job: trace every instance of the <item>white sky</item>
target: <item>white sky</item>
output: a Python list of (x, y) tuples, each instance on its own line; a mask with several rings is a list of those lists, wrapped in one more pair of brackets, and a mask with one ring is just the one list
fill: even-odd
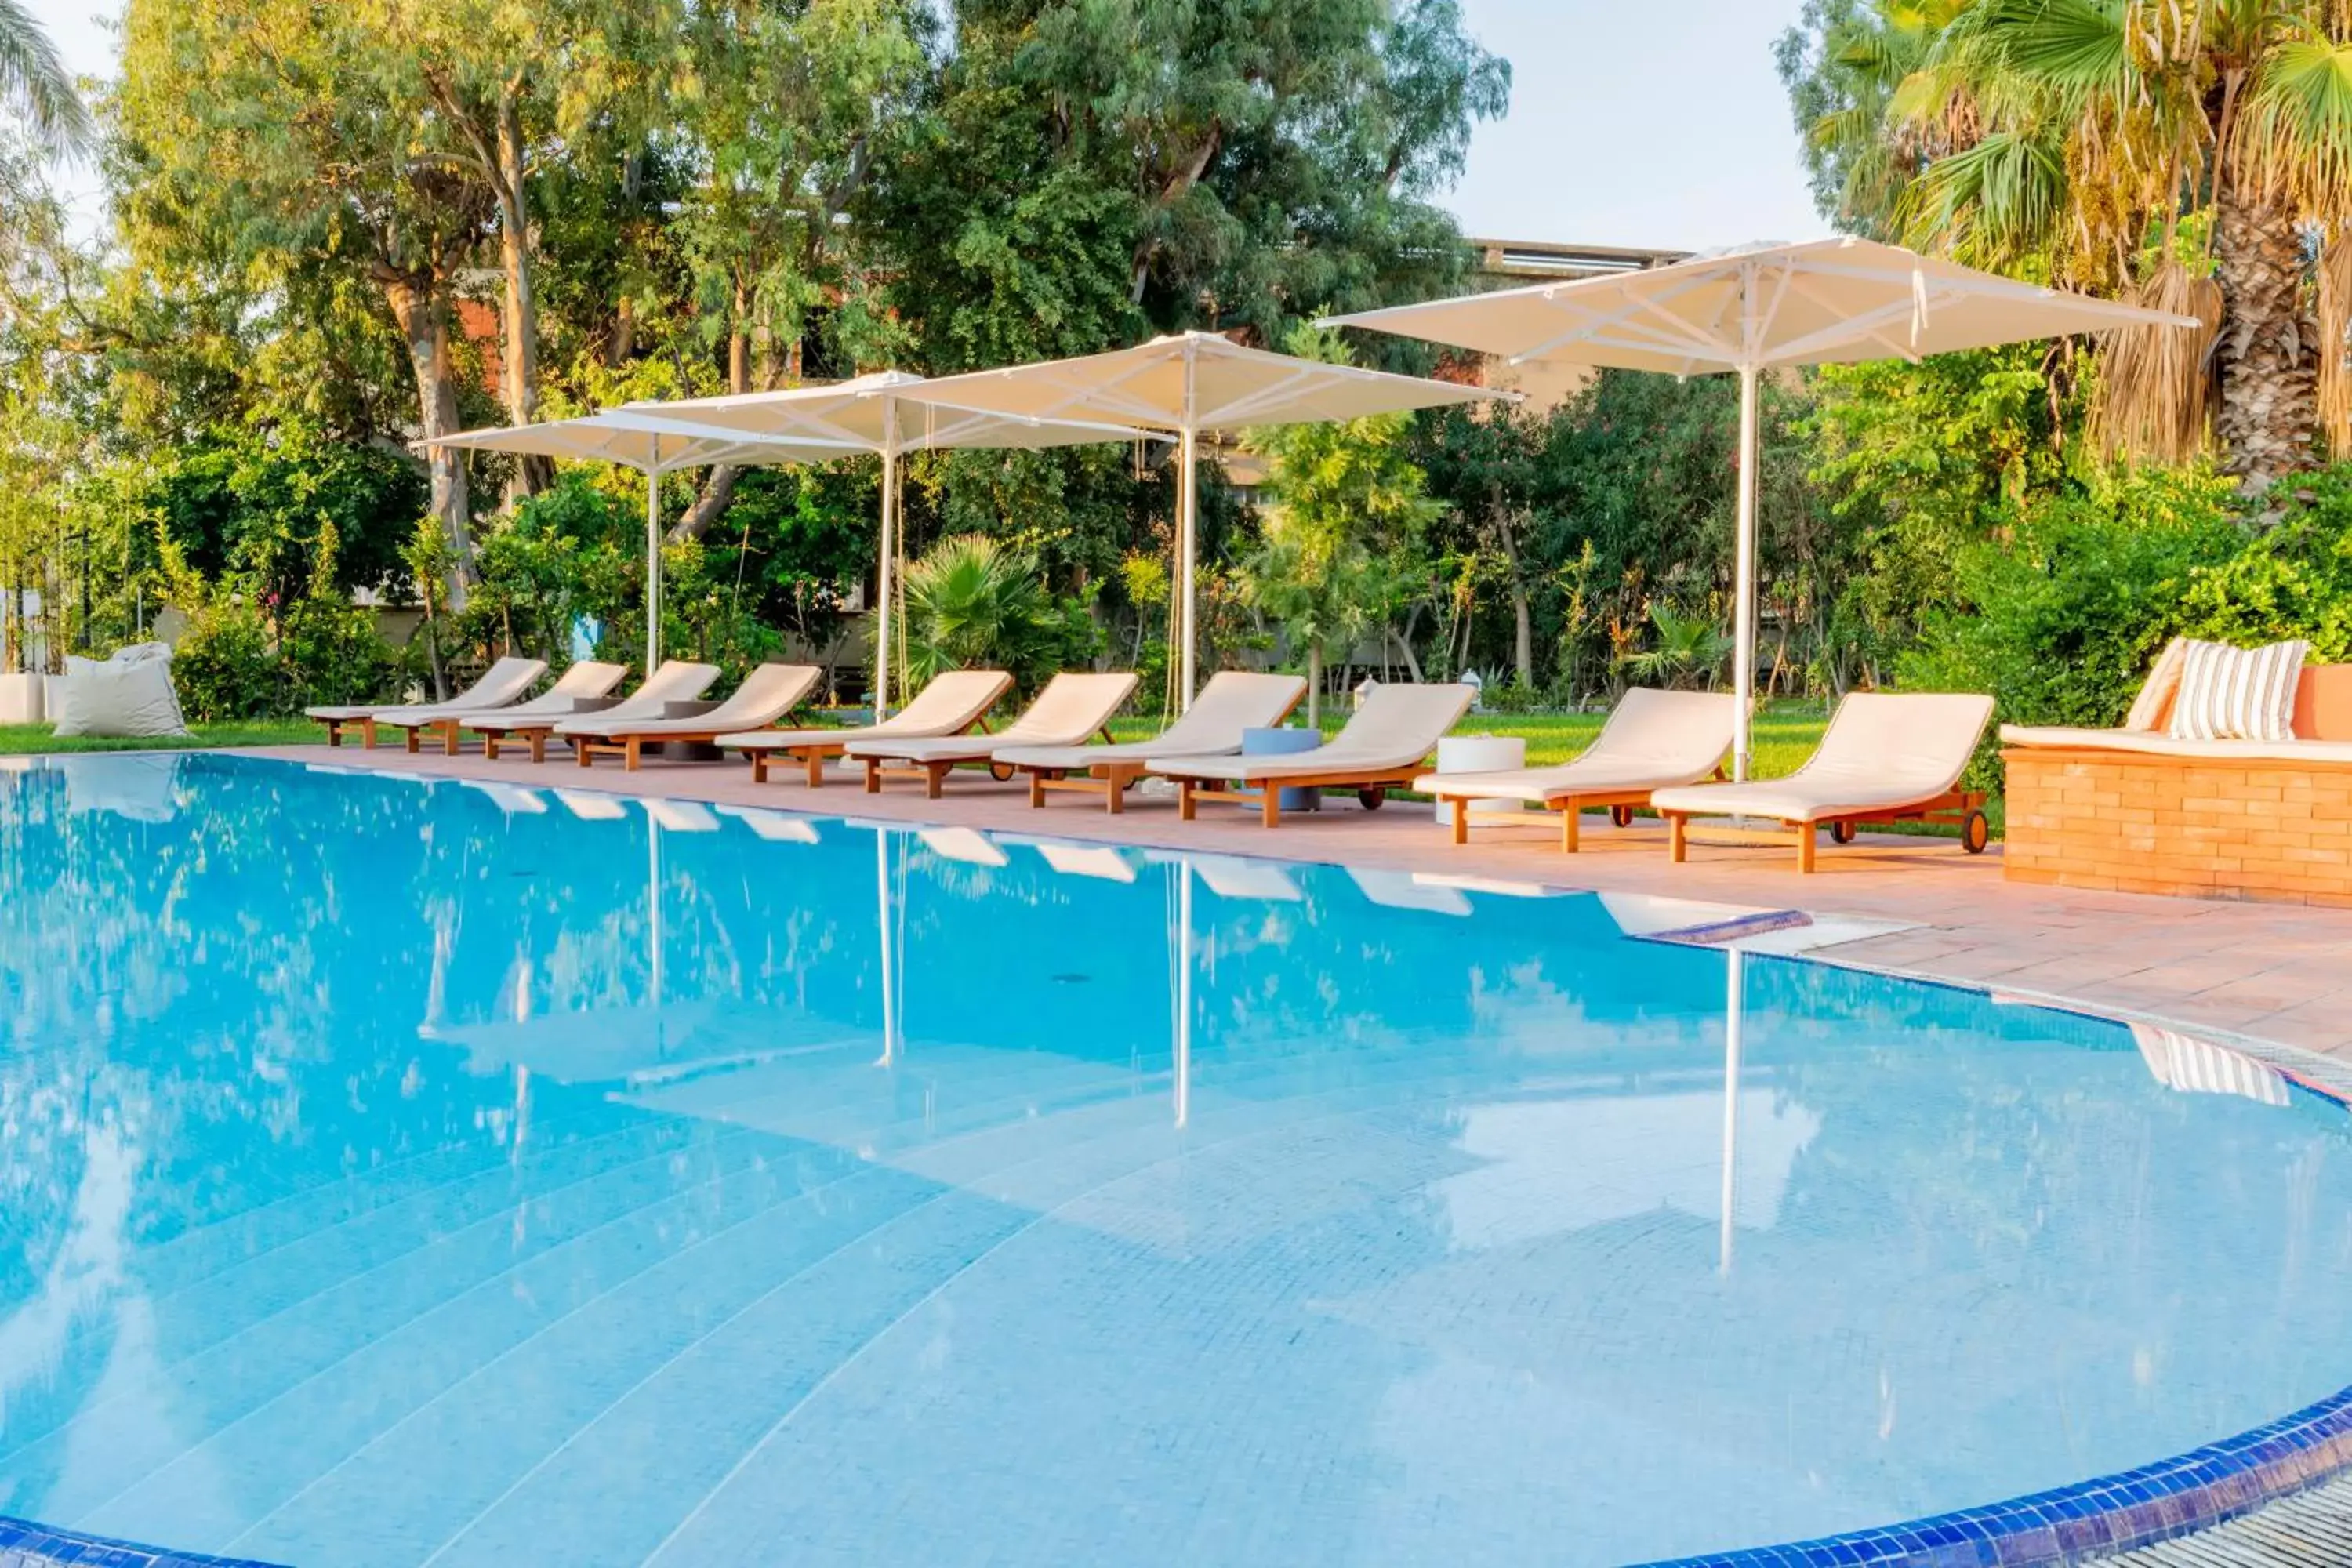
[[(1806, 189), (1786, 100), (1771, 67), (1770, 42), (1797, 18), (1802, 0), (1463, 0), (1469, 26), (1484, 45), (1514, 63), (1513, 109), (1507, 121), (1480, 127), (1453, 204), (1467, 233), (1480, 237), (1667, 248), (1707, 249), (1758, 239), (1802, 239), (1826, 232)], [(32, 8), (75, 71), (98, 77), (114, 73), (116, 0), (32, 0)], [(96, 226), (95, 175), (87, 170), (67, 170), (62, 183), (89, 204), (81, 220)]]

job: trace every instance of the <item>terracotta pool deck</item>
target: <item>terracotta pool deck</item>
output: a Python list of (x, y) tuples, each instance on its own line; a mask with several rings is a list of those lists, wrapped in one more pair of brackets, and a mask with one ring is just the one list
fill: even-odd
[(845, 772), (813, 792), (793, 776), (754, 785), (743, 763), (651, 762), (633, 774), (610, 763), (583, 771), (568, 757), (545, 762), (315, 746), (270, 749), (257, 753), (306, 763), (719, 803), (1164, 848), (1500, 879), (1570, 889), (1635, 892), (1813, 915), (1826, 938), (1856, 921), (1854, 937), (1813, 949), (1820, 958), (2338, 1056), (2352, 1063), (2352, 911), (2079, 891), (2009, 884), (2000, 876), (2000, 848), (1970, 858), (1951, 839), (1870, 835), (1851, 847), (1823, 847), (1816, 875), (1798, 876), (1788, 850), (1697, 848), (1682, 867), (1668, 862), (1662, 825), (1644, 821), (1620, 831), (1588, 815), (1580, 855), (1560, 855), (1553, 818), (1474, 828), (1471, 844), (1456, 848), (1428, 806), (1397, 800), (1373, 814), (1343, 798), (1318, 814), (1293, 814), (1274, 832), (1259, 827), (1253, 809), (1208, 805), (1195, 823), (1181, 822), (1172, 798), (1131, 798), (1128, 812), (1112, 817), (1090, 796), (1060, 794), (1033, 811), (1024, 785), (959, 773), (938, 802), (901, 781), (870, 796)]

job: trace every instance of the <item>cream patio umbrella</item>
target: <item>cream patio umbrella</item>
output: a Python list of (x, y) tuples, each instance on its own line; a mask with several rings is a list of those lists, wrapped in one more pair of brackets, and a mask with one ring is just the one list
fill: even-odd
[(1241, 345), (1215, 333), (1189, 332), (1159, 338), (1131, 349), (940, 378), (928, 383), (922, 395), (943, 405), (1051, 420), (1103, 421), (1174, 435), (1181, 441), (1177, 532), (1180, 618), (1179, 690), (1188, 709), (1195, 688), (1197, 510), (1196, 460), (1198, 437), (1275, 425), (1333, 421), (1481, 401), (1503, 395), (1482, 388), (1307, 360)]
[(1730, 371), (1740, 376), (1741, 400), (1735, 620), (1736, 779), (1748, 776), (1757, 624), (1756, 462), (1759, 378), (1769, 368), (1924, 356), (2027, 340), (2150, 326), (2200, 326), (2196, 320), (2084, 297), (1959, 266), (1900, 247), (1855, 238), (1832, 238), (1795, 244), (1760, 245), (1700, 256), (1648, 270), (1538, 285), (1330, 318), (1325, 325), (1369, 327), (1503, 357), (1511, 364), (1554, 363), (1687, 375)]
[(649, 677), (660, 662), (661, 520), (658, 483), (661, 477), (677, 469), (721, 463), (824, 462), (856, 450), (852, 445), (813, 438), (757, 437), (738, 430), (650, 417), (634, 411), (617, 410), (568, 419), (457, 433), (419, 444), (572, 459), (606, 460), (644, 472), (647, 479), (646, 670)]
[(620, 411), (630, 416), (686, 422), (685, 428), (733, 430), (748, 437), (830, 443), (841, 448), (835, 454), (872, 453), (883, 458), (876, 700), (877, 718), (888, 709), (894, 567), (899, 541), (899, 459), (905, 452), (943, 448), (1033, 449), (1155, 438), (1158, 433), (1115, 424), (1066, 422), (939, 405), (927, 393), (932, 383), (910, 373), (887, 371), (824, 385), (626, 405)]

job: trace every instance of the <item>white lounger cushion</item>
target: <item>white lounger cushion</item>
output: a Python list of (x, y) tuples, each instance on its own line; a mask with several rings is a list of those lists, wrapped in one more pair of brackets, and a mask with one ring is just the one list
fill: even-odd
[(1011, 675), (998, 670), (950, 671), (934, 678), (902, 711), (878, 723), (861, 727), (789, 731), (757, 731), (719, 735), (716, 744), (745, 752), (786, 750), (800, 746), (840, 744), (855, 740), (890, 736), (920, 737), (953, 734), (976, 723), (1013, 684)]
[(1999, 735), (2005, 745), (2025, 748), (2099, 750), (2179, 759), (2246, 762), (2276, 762), (2288, 766), (2305, 763), (2352, 763), (2352, 741), (2289, 740), (2282, 742), (2234, 740), (2203, 741), (2177, 740), (2161, 731), (2053, 727), (2002, 726)]
[(371, 707), (331, 707), (306, 709), (307, 717), (342, 720), (370, 718), (397, 727), (420, 725), (463, 713), (509, 706), (517, 701), (547, 671), (545, 661), (509, 656), (497, 660), (475, 683), (446, 702)]
[(1044, 746), (1011, 742), (1009, 736), (1000, 736), (989, 756), (996, 763), (1017, 767), (1076, 772), (1111, 763), (1144, 763), (1153, 758), (1227, 755), (1239, 752), (1244, 730), (1274, 727), (1303, 700), (1307, 682), (1298, 676), (1223, 670), (1198, 692), (1189, 710), (1155, 740), (1120, 744), (1088, 746)]
[(696, 700), (721, 674), (716, 665), (667, 659), (631, 695), (609, 709), (556, 724), (552, 732), (560, 736), (578, 735), (599, 736), (611, 732), (613, 726), (635, 721), (661, 719), (669, 703)]
[(707, 714), (674, 719), (614, 720), (615, 710), (583, 719), (575, 726), (566, 726), (566, 733), (599, 733), (608, 736), (705, 735), (766, 726), (789, 714), (817, 684), (823, 673), (815, 666), (772, 663), (761, 666), (749, 675), (736, 692)]
[(1374, 687), (1342, 731), (1323, 747), (1308, 752), (1243, 758), (1152, 758), (1148, 764), (1152, 772), (1171, 776), (1216, 781), (1241, 781), (1389, 772), (1420, 764), (1468, 708), (1476, 692), (1466, 684), (1381, 684)]
[(1906, 694), (1857, 692), (1843, 700), (1812, 758), (1794, 774), (1780, 780), (1702, 784), (1655, 791), (1651, 803), (1655, 809), (1695, 815), (1744, 815), (1801, 823), (1908, 806), (1947, 795), (1963, 774), (1992, 715), (1993, 699), (1977, 694)]
[(1000, 734), (944, 736), (930, 738), (871, 737), (848, 742), (844, 751), (855, 758), (926, 763), (987, 760), (999, 745), (1071, 746), (1100, 730), (1130, 697), (1139, 680), (1133, 673), (1064, 674), (1054, 676), (1029, 708)]
[(462, 725), (465, 729), (502, 732), (514, 728), (529, 728), (579, 715), (582, 703), (602, 700), (628, 676), (627, 667), (615, 663), (583, 660), (572, 666), (547, 692), (530, 700), (476, 716), (478, 721)]
[(1414, 790), (1465, 798), (1515, 800), (1541, 804), (1579, 795), (1652, 790), (1696, 783), (1714, 772), (1732, 744), (1738, 701), (1731, 694), (1669, 691), (1637, 688), (1627, 690), (1596, 738), (1583, 752), (1565, 764), (1544, 768), (1477, 773), (1431, 773), (1414, 781)]

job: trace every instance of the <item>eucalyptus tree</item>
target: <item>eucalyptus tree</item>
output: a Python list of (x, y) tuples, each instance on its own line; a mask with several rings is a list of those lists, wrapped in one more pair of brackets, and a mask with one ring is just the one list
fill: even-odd
[(1451, 221), (1430, 199), (1460, 170), (1473, 123), (1504, 110), (1510, 71), (1467, 34), (1457, 0), (1243, 0), (1210, 7), (1167, 0), (961, 0), (952, 7), (929, 114), (879, 184), (877, 207), (899, 281), (896, 302), (929, 356), (943, 370), (1034, 353), (1091, 353), (1156, 329), (1242, 329), (1273, 342), (1301, 315), (1437, 289), (1458, 279), (1464, 258)]
[[(460, 428), (460, 339), (452, 318), (458, 276), (492, 232), (498, 204), (467, 163), (469, 151), (435, 99), (420, 51), (402, 30), (396, 0), (320, 6), (299, 0), (132, 0), (126, 12), (117, 154), (124, 227), (134, 256), (160, 270), (208, 279), (234, 279), (284, 295), (364, 285), (399, 336), (416, 393), (415, 436), (427, 439)], [(461, 606), (473, 557), (466, 467), (457, 452), (428, 447), (431, 511), (445, 540), (449, 608)]]
[[(538, 417), (541, 391), (540, 309), (534, 274), (538, 233), (530, 191), (545, 169), (617, 120), (638, 142), (662, 115), (661, 87), (673, 53), (669, 41), (687, 14), (677, 0), (388, 0), (416, 58), (416, 69), (433, 107), (456, 135), (448, 153), (493, 199), (501, 284), (500, 392), (509, 422), (526, 425)], [(527, 458), (515, 464), (518, 492), (527, 495), (545, 487), (551, 470), (544, 458)]]
[[(915, 105), (930, 67), (923, 45), (930, 14), (919, 0), (699, 0), (688, 12), (679, 42), (673, 110), (692, 130), (691, 180), (678, 216), (676, 235), (692, 285), (697, 316), (724, 348), (728, 391), (768, 390), (805, 372), (802, 351), (814, 318), (825, 313), (843, 356), (854, 362), (888, 333), (881, 311), (869, 305), (864, 275), (852, 265), (859, 236), (848, 218), (879, 157), (886, 156)], [(729, 503), (739, 470), (723, 466), (713, 470), (672, 537), (698, 538)]]
[[(2202, 441), (2208, 352), (2216, 383), (2212, 424), (2229, 467), (2252, 491), (2312, 462), (2324, 411), (2331, 445), (2352, 452), (2352, 380), (2344, 357), (2352, 319), (2352, 13), (2331, 0), (1969, 0), (1947, 17), (1925, 17), (1925, 0), (1874, 0), (1873, 11), (1847, 16), (1845, 58), (1874, 36), (1889, 48), (1923, 26), (1929, 36), (1876, 115), (1823, 112), (1814, 130), (1855, 168), (1909, 141), (1930, 150), (1884, 192), (1877, 217), (1903, 237), (1994, 267), (2044, 268), (2062, 282), (2132, 289), (2143, 300), (2207, 317), (2210, 336), (2119, 334), (2110, 355), (2102, 430), (2118, 450), (2179, 459)], [(2324, 236), (2316, 331), (2306, 309), (2308, 238)], [(1839, 85), (1822, 73), (1833, 57), (1816, 53), (1811, 72), (1798, 64), (1799, 100)], [(1870, 106), (1849, 78), (1846, 109)]]

